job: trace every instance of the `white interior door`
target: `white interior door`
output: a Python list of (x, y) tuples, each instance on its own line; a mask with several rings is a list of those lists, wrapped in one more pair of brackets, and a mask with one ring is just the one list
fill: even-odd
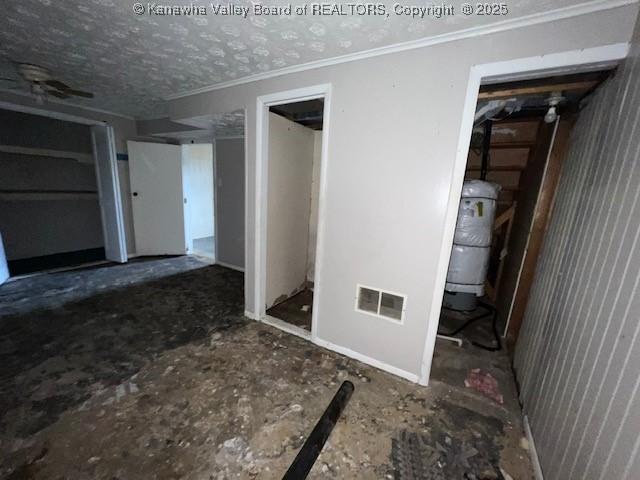
[(185, 200), (183, 192), (183, 182), (181, 146), (173, 145), (128, 141), (128, 147), (130, 182), (136, 251), (137, 255), (170, 255), (187, 253), (187, 245), (185, 229)]
[(119, 181), (113, 128), (106, 125), (93, 125), (91, 131), (94, 157), (102, 221), (105, 249), (105, 255), (108, 260), (123, 263), (127, 261), (126, 242)]

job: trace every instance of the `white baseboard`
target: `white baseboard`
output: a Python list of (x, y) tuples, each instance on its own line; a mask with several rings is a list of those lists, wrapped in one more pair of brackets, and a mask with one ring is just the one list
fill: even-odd
[(526, 436), (529, 443), (529, 450), (535, 478), (537, 480), (544, 480), (543, 474), (536, 448), (531, 429), (529, 423), (527, 415), (524, 415), (523, 418), (524, 427)]
[(347, 348), (339, 346), (328, 341), (316, 338), (312, 341), (317, 345), (323, 347), (346, 356), (352, 358), (376, 368), (400, 377), (414, 383), (418, 383), (419, 378), (417, 374), (414, 374), (374, 359), (365, 355)]
[(217, 265), (244, 273), (245, 269), (242, 267), (224, 262), (217, 260), (215, 262), (216, 266)]
[(244, 311), (244, 316), (252, 320), (258, 320), (258, 316), (253, 312), (251, 312), (247, 310)]
[(311, 332), (299, 327), (292, 325), (277, 318), (267, 315), (266, 315), (260, 320), (264, 323), (296, 336), (297, 336), (306, 340), (311, 340)]
[(299, 327), (294, 326), (274, 317), (266, 315), (261, 319), (255, 313), (245, 310), (244, 317), (264, 323), (299, 337), (310, 341), (316, 345), (357, 360), (378, 369), (405, 379), (413, 383), (419, 383), (419, 379), (418, 375), (406, 371), (390, 365), (344, 347), (339, 346), (331, 342), (315, 337), (314, 339), (310, 332)]

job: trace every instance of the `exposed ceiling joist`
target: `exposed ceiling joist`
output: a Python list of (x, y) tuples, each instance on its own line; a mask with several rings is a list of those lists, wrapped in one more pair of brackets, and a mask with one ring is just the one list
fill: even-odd
[(551, 83), (547, 85), (535, 86), (528, 86), (481, 92), (479, 93), (478, 98), (481, 99), (492, 99), (510, 97), (515, 97), (525, 95), (532, 95), (556, 92), (562, 92), (580, 90), (589, 90), (597, 85), (601, 82), (597, 80), (587, 80), (589, 81), (584, 81), (565, 83)]

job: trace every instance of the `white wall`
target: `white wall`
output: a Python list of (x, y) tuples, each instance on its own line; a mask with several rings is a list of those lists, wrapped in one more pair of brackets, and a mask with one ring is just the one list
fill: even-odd
[[(317, 337), (383, 363), (409, 378), (416, 379), (421, 370), (429, 317), (444, 243), (445, 222), (470, 70), (472, 65), (573, 50), (629, 41), (637, 14), (637, 4), (604, 11), (461, 39), (396, 53), (294, 73), (176, 99), (168, 103), (172, 120), (245, 108), (248, 155), (248, 221), (245, 299), (246, 311), (260, 312), (255, 300), (256, 155), (256, 98), (261, 95), (326, 83), (332, 84), (331, 112), (328, 139), (322, 247), (321, 286), (316, 285), (318, 323)], [(354, 298), (357, 282), (408, 295), (404, 323), (398, 324), (354, 311)]]
[(269, 155), (268, 178), (269, 189), (267, 229), (267, 261), (266, 306), (270, 307), (295, 293), (303, 287), (307, 278), (307, 263), (314, 143), (314, 131), (273, 113), (269, 113)]
[(182, 155), (184, 180), (189, 222), (189, 232), (192, 239), (214, 236), (214, 202), (213, 153), (213, 144), (182, 144)]
[(322, 141), (322, 131), (314, 131), (313, 165), (312, 170), (311, 200), (310, 209), (308, 246), (307, 261), (307, 280), (313, 283), (315, 272), (316, 247), (317, 237), (318, 213), (320, 186), (320, 176)]
[(232, 139), (216, 139), (215, 144), (215, 176), (216, 186), (215, 190), (216, 226), (216, 262), (239, 269), (244, 269), (245, 263), (245, 138), (234, 138)]

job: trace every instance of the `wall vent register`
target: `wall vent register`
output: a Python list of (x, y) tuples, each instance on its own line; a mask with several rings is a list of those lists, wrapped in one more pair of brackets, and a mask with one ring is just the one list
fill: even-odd
[(404, 314), (406, 306), (406, 295), (403, 295), (365, 286), (357, 285), (356, 307), (356, 311), (381, 317), (401, 323), (404, 318)]

